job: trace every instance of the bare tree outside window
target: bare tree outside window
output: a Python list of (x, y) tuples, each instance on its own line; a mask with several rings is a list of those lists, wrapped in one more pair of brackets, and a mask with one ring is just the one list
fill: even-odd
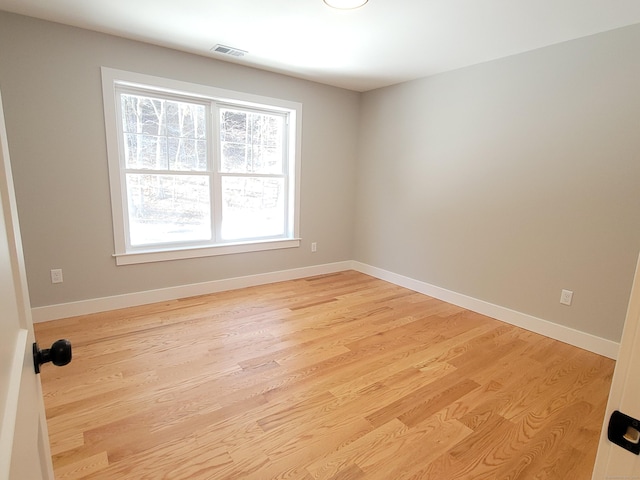
[(140, 245), (184, 241), (205, 240), (211, 238), (210, 181), (207, 173), (206, 107), (202, 105), (124, 93), (121, 97), (127, 196), (128, 200), (130, 239), (132, 245)]
[[(219, 117), (219, 139), (217, 156), (211, 149), (215, 147), (208, 137), (210, 109), (206, 104), (125, 91), (119, 94), (122, 125), (122, 142), (130, 245), (134, 246), (207, 241), (217, 237), (223, 241), (284, 236), (286, 232), (287, 165), (286, 158), (286, 114), (259, 111), (249, 108), (224, 106), (217, 109)], [(216, 221), (214, 198), (219, 199)]]
[(302, 103), (223, 89), (211, 85), (188, 82), (102, 67), (101, 69), (116, 265), (122, 265), (299, 247), (299, 181), (301, 154)]
[(268, 114), (246, 110), (222, 108), (220, 112), (220, 125), (222, 188), (222, 238), (227, 239), (245, 238), (252, 235), (265, 236), (283, 235), (285, 227), (284, 218), (285, 167), (283, 153), (285, 118), (281, 115)]

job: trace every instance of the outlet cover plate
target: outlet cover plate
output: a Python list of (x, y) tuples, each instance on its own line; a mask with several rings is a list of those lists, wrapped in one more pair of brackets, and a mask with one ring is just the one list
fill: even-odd
[(561, 304), (565, 305), (570, 306), (572, 302), (573, 291), (571, 291), (563, 289), (561, 293), (560, 302)]
[(63, 278), (62, 269), (52, 269), (50, 273), (51, 273), (51, 283), (55, 284), (59, 283), (63, 283)]

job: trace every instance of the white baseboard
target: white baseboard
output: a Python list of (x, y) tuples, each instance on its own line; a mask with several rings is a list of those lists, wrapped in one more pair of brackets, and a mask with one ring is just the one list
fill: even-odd
[(254, 286), (308, 277), (352, 269), (352, 261), (346, 261), (333, 263), (247, 276), (206, 282), (113, 296), (41, 307), (32, 308), (33, 323), (38, 323), (58, 319), (154, 303)]
[(32, 316), (35, 323), (123, 308), (213, 293), (343, 271), (352, 269), (435, 298), (566, 343), (613, 359), (617, 358), (619, 347), (618, 343), (516, 311), (394, 273), (356, 261), (345, 261), (334, 263), (266, 273), (154, 290), (41, 307), (32, 308)]
[(525, 329), (615, 360), (618, 354), (619, 344), (615, 342), (545, 320), (455, 292), (359, 262), (354, 261), (351, 266), (355, 270), (435, 298)]

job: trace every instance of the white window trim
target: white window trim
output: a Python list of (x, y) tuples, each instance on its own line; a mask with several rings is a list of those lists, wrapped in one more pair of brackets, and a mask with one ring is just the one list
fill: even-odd
[[(300, 188), (301, 130), (302, 107), (300, 103), (228, 90), (132, 72), (101, 67), (105, 124), (114, 235), (115, 257), (117, 265), (125, 265), (192, 258), (300, 247), (299, 229)], [(117, 127), (119, 123), (116, 105), (116, 84), (136, 87), (157, 89), (160, 91), (218, 101), (255, 108), (281, 109), (290, 113), (290, 120), (295, 126), (295, 136), (289, 136), (290, 150), (293, 154), (289, 161), (289, 177), (294, 179), (293, 197), (289, 211), (289, 220), (293, 225), (293, 237), (268, 240), (252, 240), (244, 242), (229, 243), (190, 247), (165, 245), (127, 251), (125, 235), (124, 200), (123, 184), (121, 178), (121, 161)]]

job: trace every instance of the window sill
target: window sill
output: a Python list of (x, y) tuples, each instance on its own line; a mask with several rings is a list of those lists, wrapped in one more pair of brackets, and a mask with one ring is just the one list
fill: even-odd
[(203, 247), (187, 248), (164, 250), (154, 250), (115, 254), (116, 266), (176, 260), (252, 252), (280, 249), (299, 247), (301, 239), (294, 239), (270, 240), (269, 241), (220, 245)]

